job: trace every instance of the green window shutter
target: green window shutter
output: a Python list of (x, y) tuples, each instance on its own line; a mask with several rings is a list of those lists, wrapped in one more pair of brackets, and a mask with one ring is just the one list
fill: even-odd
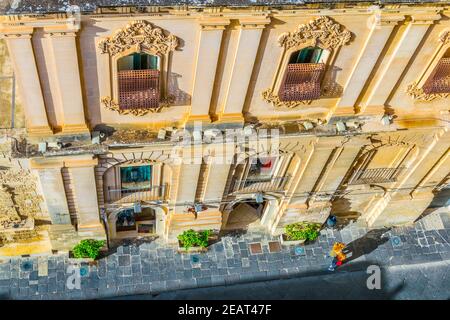
[(307, 61), (308, 52), (308, 48), (304, 48), (306, 49), (303, 49), (299, 52), (296, 63), (305, 63), (306, 59)]
[(155, 70), (159, 69), (158, 68), (158, 57), (156, 56), (151, 55), (150, 57), (149, 55), (150, 61), (149, 60), (150, 64), (149, 62), (150, 69)]
[(133, 56), (133, 70), (140, 70), (141, 66), (141, 55), (138, 53), (134, 53)]
[(311, 62), (314, 63), (319, 63), (320, 59), (322, 55), (323, 51), (321, 48), (315, 48), (312, 56)]

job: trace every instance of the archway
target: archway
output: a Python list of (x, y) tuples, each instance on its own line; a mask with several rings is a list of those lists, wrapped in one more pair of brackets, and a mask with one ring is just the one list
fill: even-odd
[(222, 229), (226, 231), (237, 230), (250, 230), (265, 229), (270, 230), (279, 205), (279, 199), (277, 196), (266, 194), (261, 194), (263, 199), (256, 199), (256, 197), (249, 195), (243, 195), (227, 204), (223, 211)]

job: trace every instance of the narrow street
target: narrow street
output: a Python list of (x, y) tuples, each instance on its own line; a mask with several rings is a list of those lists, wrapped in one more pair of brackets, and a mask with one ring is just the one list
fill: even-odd
[(307, 299), (305, 300), (324, 299), (379, 299), (383, 300), (410, 299), (450, 300), (450, 261), (445, 262), (428, 263), (406, 266), (396, 266), (381, 269), (381, 288), (369, 290), (366, 285), (368, 274), (363, 271), (347, 271), (343, 269), (334, 273), (327, 272), (321, 275), (310, 276), (268, 281), (214, 287), (183, 290), (162, 293), (155, 295), (138, 295), (114, 298), (112, 299), (139, 300), (273, 300)]
[[(222, 235), (219, 241), (211, 245), (207, 252), (199, 254), (179, 254), (175, 247), (166, 245), (159, 240), (124, 243), (112, 249), (108, 254), (92, 264), (76, 264), (63, 254), (44, 257), (31, 257), (13, 258), (0, 261), (0, 299), (99, 299), (112, 298), (199, 299), (203, 298), (226, 299), (252, 299), (349, 298), (362, 299), (366, 298), (389, 299), (448, 299), (450, 283), (448, 267), (450, 260), (450, 216), (446, 210), (435, 210), (411, 226), (368, 230), (351, 223), (341, 228), (323, 229), (318, 239), (305, 245), (291, 246), (281, 246), (278, 238), (259, 232), (233, 233)], [(345, 242), (349, 251), (345, 264), (333, 274), (327, 270), (331, 260), (328, 254), (335, 241)], [(380, 280), (381, 290), (367, 290), (366, 281), (369, 276), (366, 272), (369, 266), (377, 266), (381, 268)], [(79, 270), (80, 287), (72, 287), (68, 284), (75, 267)], [(258, 247), (260, 251), (254, 251), (253, 247)]]

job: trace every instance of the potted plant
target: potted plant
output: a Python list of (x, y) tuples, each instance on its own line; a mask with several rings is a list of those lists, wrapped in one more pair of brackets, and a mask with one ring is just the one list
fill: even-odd
[(178, 238), (179, 247), (178, 251), (183, 253), (196, 252), (200, 252), (205, 251), (207, 246), (209, 245), (209, 241), (211, 234), (211, 230), (197, 231), (191, 229), (185, 231), (179, 235), (178, 234), (177, 240)]
[(74, 262), (93, 262), (99, 255), (101, 250), (105, 245), (105, 240), (85, 239), (79, 242), (72, 250), (70, 253), (70, 259), (73, 259)]
[(306, 241), (313, 241), (319, 236), (319, 232), (321, 225), (317, 223), (305, 222), (299, 222), (291, 224), (285, 226), (285, 232), (280, 237), (281, 244), (286, 245), (291, 245), (302, 244)]

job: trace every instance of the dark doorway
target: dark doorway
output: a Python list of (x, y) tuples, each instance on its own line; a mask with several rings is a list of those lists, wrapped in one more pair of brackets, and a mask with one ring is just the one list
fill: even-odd
[(246, 230), (250, 228), (256, 228), (260, 227), (261, 218), (268, 204), (267, 200), (262, 203), (258, 203), (254, 201), (245, 200), (234, 204), (229, 214), (228, 219), (224, 228), (226, 230)]

